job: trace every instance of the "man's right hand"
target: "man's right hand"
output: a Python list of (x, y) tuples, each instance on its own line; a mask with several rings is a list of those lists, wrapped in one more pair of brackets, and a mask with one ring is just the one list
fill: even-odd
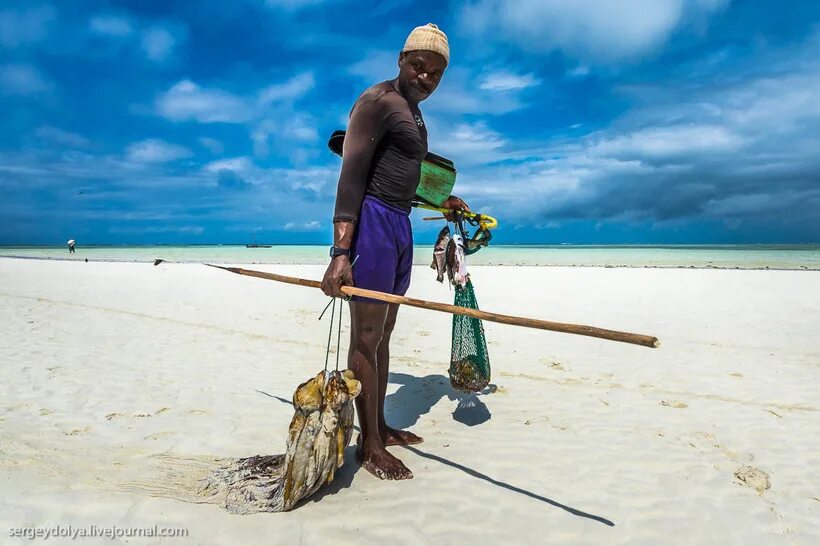
[(341, 291), (341, 286), (354, 286), (350, 257), (345, 255), (341, 255), (333, 258), (326, 271), (321, 284), (321, 289), (327, 296), (336, 297), (346, 297)]

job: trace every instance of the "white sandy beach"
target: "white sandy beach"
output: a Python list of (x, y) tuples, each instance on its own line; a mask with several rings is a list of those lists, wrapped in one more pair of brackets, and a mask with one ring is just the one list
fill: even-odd
[[(283, 452), (292, 409), (287, 403), (297, 385), (323, 368), (328, 324), (315, 320), (328, 300), (319, 291), (234, 275), (194, 264), (88, 263), (0, 259), (0, 484), (0, 544), (31, 543), (10, 535), (9, 528), (57, 526), (185, 527), (188, 539), (118, 539), (112, 543), (149, 544), (588, 544), (735, 544), (739, 545), (820, 544), (820, 272), (646, 269), (471, 267), (480, 305), (484, 310), (656, 335), (663, 346), (652, 349), (576, 336), (485, 323), (496, 392), (471, 398), (449, 387), (450, 315), (410, 308), (401, 309), (393, 343), (387, 421), (422, 435), (426, 442), (411, 448), (390, 448), (415, 472), (412, 481), (383, 483), (355, 465), (352, 445), (336, 482), (290, 513), (236, 516), (215, 505), (173, 500), (175, 484), (194, 480), (199, 460)], [(451, 303), (452, 295), (428, 267), (416, 267), (410, 296)], [(271, 265), (252, 268), (318, 279), (324, 266)], [(768, 474), (770, 488), (759, 491), (734, 476), (744, 465)]]

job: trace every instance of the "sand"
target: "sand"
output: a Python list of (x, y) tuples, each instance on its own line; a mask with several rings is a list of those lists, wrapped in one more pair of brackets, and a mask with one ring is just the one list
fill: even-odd
[[(14, 528), (62, 526), (187, 527), (188, 539), (122, 538), (107, 543), (156, 544), (373, 544), (388, 541), (395, 544), (820, 544), (820, 293), (817, 272), (515, 267), (472, 267), (471, 272), (482, 309), (657, 335), (663, 346), (652, 349), (569, 335), (485, 323), (495, 387), (477, 396), (453, 392), (448, 383), (450, 316), (412, 308), (401, 309), (393, 343), (387, 421), (424, 436), (423, 445), (390, 449), (414, 471), (414, 480), (384, 483), (356, 466), (351, 448), (335, 482), (291, 513), (232, 516), (216, 505), (179, 501), (216, 458), (283, 453), (293, 388), (323, 367), (328, 323), (316, 320), (327, 300), (319, 291), (234, 275), (194, 264), (86, 263), (0, 259), (0, 484), (0, 543), (31, 543), (9, 535)], [(417, 267), (409, 296), (448, 302), (453, 296), (428, 268)], [(324, 270), (321, 266), (269, 265), (258, 269), (318, 279)]]

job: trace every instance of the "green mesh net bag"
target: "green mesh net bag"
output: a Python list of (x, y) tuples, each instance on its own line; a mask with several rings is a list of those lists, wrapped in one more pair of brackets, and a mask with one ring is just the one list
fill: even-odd
[[(456, 389), (468, 392), (478, 392), (482, 390), (489, 384), (491, 373), (489, 357), (482, 323), (480, 319), (461, 315), (453, 315), (451, 362), (449, 372), (451, 385)], [(472, 282), (468, 279), (464, 287), (455, 286), (455, 298), (454, 305), (478, 310), (478, 306)]]

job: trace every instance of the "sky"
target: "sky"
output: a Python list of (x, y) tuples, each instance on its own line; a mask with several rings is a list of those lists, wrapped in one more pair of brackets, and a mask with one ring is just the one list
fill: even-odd
[[(499, 218), (494, 242), (560, 244), (820, 243), (820, 3), (815, 0), (525, 0), (427, 1), (265, 0), (0, 2), (0, 245), (63, 244), (70, 237), (82, 244), (196, 244), (227, 243), (324, 244), (332, 242), (332, 215), (341, 161), (325, 145), (332, 131), (344, 128), (353, 102), (369, 86), (397, 76), (397, 56), (410, 29), (434, 22), (450, 37), (451, 62), (436, 93), (420, 105), (428, 125), (430, 150), (453, 160), (458, 170), (455, 192), (474, 209)], [(412, 213), (417, 244), (433, 241), (440, 224), (422, 221), (423, 212)]]

